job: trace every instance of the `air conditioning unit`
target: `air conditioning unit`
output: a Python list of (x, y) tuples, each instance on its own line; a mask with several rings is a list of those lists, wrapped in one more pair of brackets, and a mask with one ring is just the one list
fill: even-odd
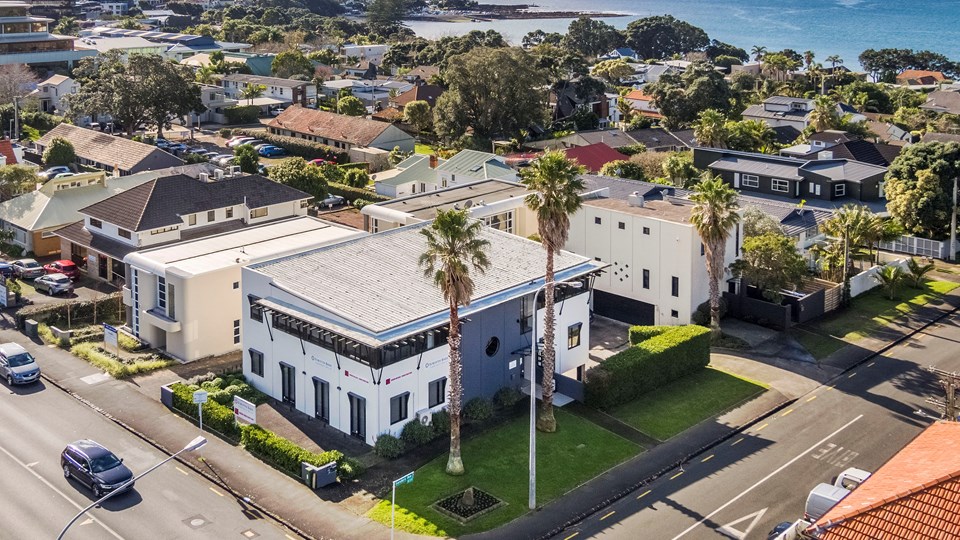
[(430, 426), (432, 422), (432, 414), (430, 410), (426, 409), (417, 411), (416, 415), (418, 420), (420, 424), (426, 426)]
[(214, 179), (217, 180), (222, 180), (224, 177), (224, 173), (222, 169), (215, 169), (214, 172)]
[(200, 173), (198, 176), (199, 181), (204, 182), (209, 182), (209, 175), (206, 173)]
[(230, 176), (238, 176), (241, 174), (241, 170), (239, 166), (231, 166), (227, 169)]

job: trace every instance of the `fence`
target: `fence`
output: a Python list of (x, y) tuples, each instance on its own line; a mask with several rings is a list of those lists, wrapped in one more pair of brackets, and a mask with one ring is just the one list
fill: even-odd
[[(851, 297), (856, 297), (880, 285), (875, 276), (883, 266), (878, 264), (850, 278), (850, 287)], [(907, 262), (905, 259), (898, 259), (896, 260), (887, 262), (888, 265), (895, 265), (900, 266), (906, 272)]]
[(883, 242), (879, 243), (880, 249), (899, 253), (943, 259), (948, 258), (949, 252), (949, 241), (938, 241), (929, 239), (910, 236), (903, 236), (892, 242)]

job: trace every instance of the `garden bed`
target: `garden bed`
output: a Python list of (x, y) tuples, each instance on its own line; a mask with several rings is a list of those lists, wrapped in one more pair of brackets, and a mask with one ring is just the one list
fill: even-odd
[(158, 354), (140, 355), (130, 358), (121, 358), (103, 348), (102, 344), (88, 342), (78, 344), (71, 347), (70, 352), (76, 356), (103, 370), (113, 377), (119, 379), (167, 367), (176, 363), (176, 361), (160, 357)]

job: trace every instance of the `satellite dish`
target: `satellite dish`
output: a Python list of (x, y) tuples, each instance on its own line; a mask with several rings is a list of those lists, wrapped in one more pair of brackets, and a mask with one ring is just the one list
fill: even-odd
[(471, 208), (473, 205), (473, 201), (471, 200), (466, 200), (464, 204), (464, 208), (467, 209)]

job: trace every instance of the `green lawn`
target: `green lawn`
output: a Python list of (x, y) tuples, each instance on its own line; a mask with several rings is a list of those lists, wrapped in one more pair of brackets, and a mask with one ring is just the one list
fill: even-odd
[(418, 154), (432, 155), (435, 154), (434, 148), (427, 144), (415, 143), (415, 153)]
[[(512, 420), (500, 427), (463, 442), (462, 454), (467, 474), (460, 477), (447, 476), (444, 471), (447, 459), (446, 454), (416, 470), (414, 483), (397, 487), (397, 528), (416, 533), (458, 537), (466, 534), (488, 530), (508, 522), (526, 513), (528, 497), (528, 419), (523, 417)], [(557, 408), (558, 432), (551, 434), (538, 433), (537, 442), (537, 502), (543, 505), (641, 451), (640, 447), (584, 419)], [(429, 507), (439, 499), (453, 494), (473, 485), (509, 503), (464, 525), (442, 515)], [(390, 500), (383, 500), (368, 513), (368, 517), (390, 526)]]
[(666, 440), (699, 423), (765, 391), (766, 386), (716, 369), (708, 368), (677, 381), (612, 410), (611, 414), (622, 421), (659, 440)]
[(854, 299), (851, 307), (805, 325), (804, 329), (794, 329), (791, 334), (815, 357), (821, 359), (841, 348), (848, 343), (852, 343), (889, 324), (896, 319), (926, 304), (938, 302), (940, 297), (958, 287), (960, 283), (932, 280), (926, 282), (921, 290), (905, 285), (901, 287), (896, 300), (890, 300), (884, 291), (875, 289)]

